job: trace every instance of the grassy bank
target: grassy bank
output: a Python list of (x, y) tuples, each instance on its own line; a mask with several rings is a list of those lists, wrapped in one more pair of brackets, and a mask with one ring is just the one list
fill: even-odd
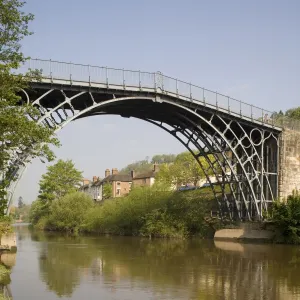
[(217, 220), (210, 217), (212, 208), (214, 210), (215, 202), (211, 194), (204, 190), (198, 190), (182, 192), (168, 192), (153, 188), (136, 188), (126, 197), (107, 200), (100, 204), (94, 204), (92, 200), (86, 195), (78, 192), (70, 194), (58, 200), (54, 201), (51, 205), (41, 203), (39, 200), (32, 204), (31, 220), (35, 227), (40, 229), (73, 232), (85, 232), (102, 234), (127, 235), (172, 238), (184, 238), (189, 236), (212, 237), (219, 224)]

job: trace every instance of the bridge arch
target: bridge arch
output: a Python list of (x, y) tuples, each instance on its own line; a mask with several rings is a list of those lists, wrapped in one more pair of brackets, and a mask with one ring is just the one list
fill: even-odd
[[(110, 92), (105, 99), (96, 99), (94, 91), (88, 90), (78, 91), (70, 93), (63, 88), (52, 88), (48, 89), (34, 99), (30, 99), (28, 92), (24, 91), (24, 100), (29, 101), (39, 109), (41, 115), (35, 121), (58, 131), (71, 122), (77, 119), (91, 116), (108, 114), (119, 115), (126, 117), (134, 117), (156, 125), (172, 135), (186, 147), (198, 162), (207, 179), (223, 213), (231, 218), (248, 219), (255, 217), (261, 218), (263, 211), (267, 209), (267, 200), (263, 188), (263, 184), (261, 179), (265, 178), (267, 187), (272, 201), (274, 197), (274, 188), (269, 180), (269, 176), (262, 175), (260, 179), (257, 168), (253, 163), (254, 156), (261, 167), (261, 174), (265, 173), (261, 157), (258, 151), (264, 138), (265, 133), (264, 129), (258, 127), (248, 132), (248, 124), (237, 119), (230, 119), (220, 112), (207, 108), (199, 107), (180, 101), (175, 97), (161, 93), (141, 95), (135, 94), (120, 95)], [(201, 163), (200, 157), (204, 157), (209, 166), (207, 170)], [(16, 176), (20, 179), (25, 168), (21, 165)], [(210, 177), (212, 173), (216, 178), (216, 183), (212, 183)], [(277, 138), (271, 131), (268, 135), (273, 137), (277, 142)], [(53, 103), (49, 104), (49, 98)], [(260, 191), (260, 199), (257, 198)], [(24, 156), (21, 161), (25, 160)]]
[[(221, 207), (224, 215), (245, 219), (262, 218), (263, 214), (278, 194), (278, 139), (282, 129), (274, 126), (274, 122), (269, 122), (265, 116), (272, 113), (212, 91), (166, 76), (161, 73), (153, 73), (67, 63), (34, 59), (29, 61), (29, 65), (25, 66), (24, 73), (30, 68), (42, 70), (42, 81), (31, 81), (31, 88), (20, 92), (25, 103), (30, 103), (39, 110), (40, 115), (33, 120), (58, 132), (73, 120), (90, 116), (109, 114), (140, 119), (156, 125), (171, 134), (187, 148), (198, 162), (211, 185), (212, 190)], [(12, 180), (8, 190), (11, 199), (16, 185), (31, 158), (26, 153), (26, 148), (13, 154), (9, 177), (18, 180)], [(216, 175), (216, 182), (212, 183), (209, 177), (210, 173)], [(200, 156), (206, 160), (207, 166), (202, 166)]]

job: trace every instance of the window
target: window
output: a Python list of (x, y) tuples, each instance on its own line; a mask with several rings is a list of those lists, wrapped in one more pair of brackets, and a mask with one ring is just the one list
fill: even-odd
[(121, 183), (119, 182), (117, 182), (117, 186), (120, 186)]
[(117, 195), (121, 195), (121, 189), (117, 189)]

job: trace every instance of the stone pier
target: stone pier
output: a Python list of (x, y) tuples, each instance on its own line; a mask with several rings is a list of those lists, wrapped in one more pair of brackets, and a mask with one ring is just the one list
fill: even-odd
[(279, 176), (278, 183), (279, 199), (285, 199), (289, 195), (296, 189), (300, 189), (300, 132), (285, 129), (282, 133), (280, 138), (279, 145)]

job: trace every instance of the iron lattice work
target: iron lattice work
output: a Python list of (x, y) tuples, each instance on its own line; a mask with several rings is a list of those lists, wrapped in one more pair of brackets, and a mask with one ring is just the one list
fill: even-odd
[[(81, 77), (74, 81), (74, 76), (65, 74), (62, 76), (55, 73), (50, 62), (50, 72), (43, 72), (43, 78), (41, 82), (32, 82), (31, 88), (21, 93), (23, 100), (38, 108), (41, 116), (34, 120), (38, 123), (58, 131), (72, 121), (84, 117), (107, 114), (119, 115), (123, 117), (134, 117), (151, 123), (165, 130), (179, 140), (192, 154), (204, 172), (219, 206), (222, 216), (244, 220), (248, 220), (256, 218), (261, 219), (264, 213), (277, 196), (278, 186), (278, 140), (281, 130), (264, 117), (266, 112), (240, 101), (234, 106), (235, 100), (213, 92), (164, 76), (160, 73), (147, 73), (99, 68), (105, 74), (104, 78), (96, 82), (92, 80), (92, 67), (88, 66), (88, 81), (82, 81)], [(8, 190), (10, 204), (15, 187), (31, 159), (25, 151), (17, 151), (12, 156), (9, 177), (11, 184)], [(201, 92), (197, 98), (193, 94), (198, 88)], [(185, 94), (179, 90), (188, 90)], [(211, 95), (215, 96), (215, 104)], [(79, 65), (69, 65), (73, 68)], [(224, 100), (220, 106), (220, 99)], [(173, 83), (174, 89), (170, 88)]]

